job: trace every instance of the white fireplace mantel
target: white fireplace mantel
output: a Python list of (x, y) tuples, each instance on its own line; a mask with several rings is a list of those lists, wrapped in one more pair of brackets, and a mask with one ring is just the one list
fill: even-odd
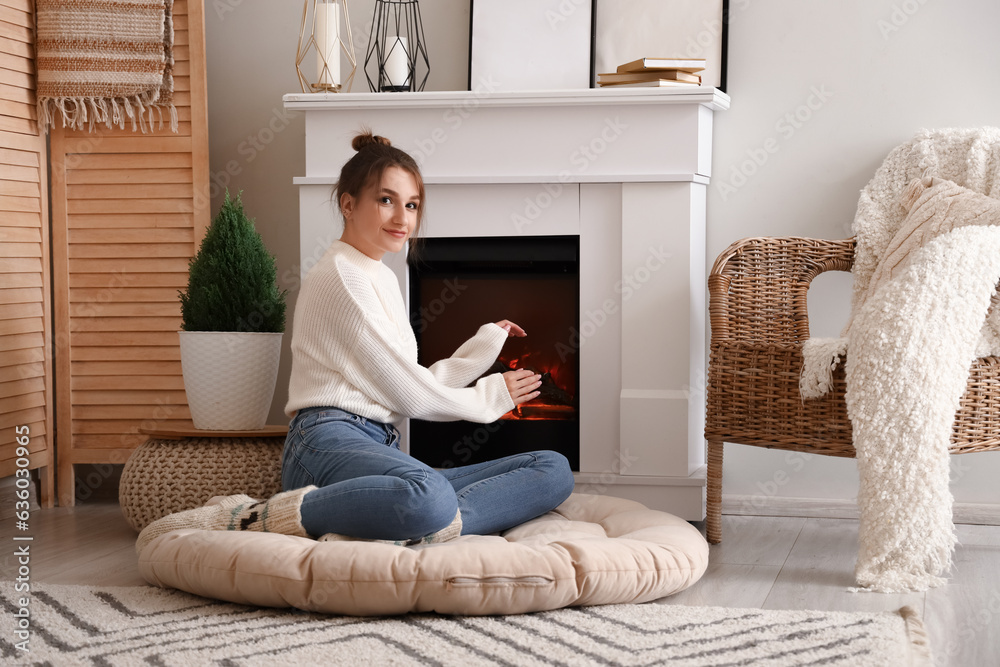
[[(729, 97), (714, 88), (613, 88), (557, 91), (495, 92), (484, 81), (474, 91), (402, 93), (292, 94), (284, 96), (285, 108), (306, 113), (306, 174), (294, 180), (300, 187), (301, 273), (306, 274), (341, 230), (332, 205), (331, 189), (343, 164), (354, 154), (349, 142), (363, 125), (390, 139), (417, 159), (428, 188), (423, 235), (427, 237), (569, 235), (580, 236), (580, 323), (566, 343), (579, 346), (581, 463), (576, 490), (627, 497), (692, 520), (704, 518), (704, 394), (706, 297), (705, 202), (711, 171), (712, 113), (729, 108)], [(405, 293), (409, 287), (404, 258), (387, 256), (386, 263), (395, 270)]]

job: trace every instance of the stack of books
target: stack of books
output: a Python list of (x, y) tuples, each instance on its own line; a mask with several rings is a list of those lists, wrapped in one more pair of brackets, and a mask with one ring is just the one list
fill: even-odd
[(599, 73), (597, 82), (600, 87), (610, 86), (625, 87), (651, 87), (696, 86), (701, 85), (701, 76), (696, 73), (705, 69), (705, 60), (689, 58), (642, 58), (619, 66), (616, 73)]

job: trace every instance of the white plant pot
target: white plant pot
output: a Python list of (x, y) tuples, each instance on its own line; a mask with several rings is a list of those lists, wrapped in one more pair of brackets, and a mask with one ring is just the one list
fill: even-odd
[(179, 331), (182, 369), (186, 394), (195, 428), (207, 430), (253, 430), (262, 428), (266, 423), (276, 385), (283, 333), (232, 332), (199, 332)]

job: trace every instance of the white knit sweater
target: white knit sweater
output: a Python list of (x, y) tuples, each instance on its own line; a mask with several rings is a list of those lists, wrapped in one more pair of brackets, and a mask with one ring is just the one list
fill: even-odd
[(316, 406), (334, 406), (380, 422), (397, 422), (406, 417), (437, 421), (466, 420), (483, 423), (492, 422), (515, 407), (501, 373), (481, 378), (472, 388), (467, 386), (489, 368), (500, 352), (508, 333), (496, 324), (485, 324), (451, 356), (426, 368), (417, 364), (417, 345), (397, 279), (389, 268), (341, 241), (335, 241), (319, 262), (305, 277), (295, 308), (292, 336), (292, 367), (286, 415), (291, 416), (299, 409)]

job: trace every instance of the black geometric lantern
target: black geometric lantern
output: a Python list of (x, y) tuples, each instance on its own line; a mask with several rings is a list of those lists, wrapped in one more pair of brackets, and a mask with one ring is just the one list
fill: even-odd
[[(365, 61), (365, 74), (372, 92), (398, 92), (423, 90), (429, 73), (429, 61), (427, 56), (418, 0), (376, 0), (373, 19), (373, 25)], [(369, 64), (373, 64), (376, 70), (370, 73)], [(373, 82), (372, 75), (376, 71), (377, 75)]]

